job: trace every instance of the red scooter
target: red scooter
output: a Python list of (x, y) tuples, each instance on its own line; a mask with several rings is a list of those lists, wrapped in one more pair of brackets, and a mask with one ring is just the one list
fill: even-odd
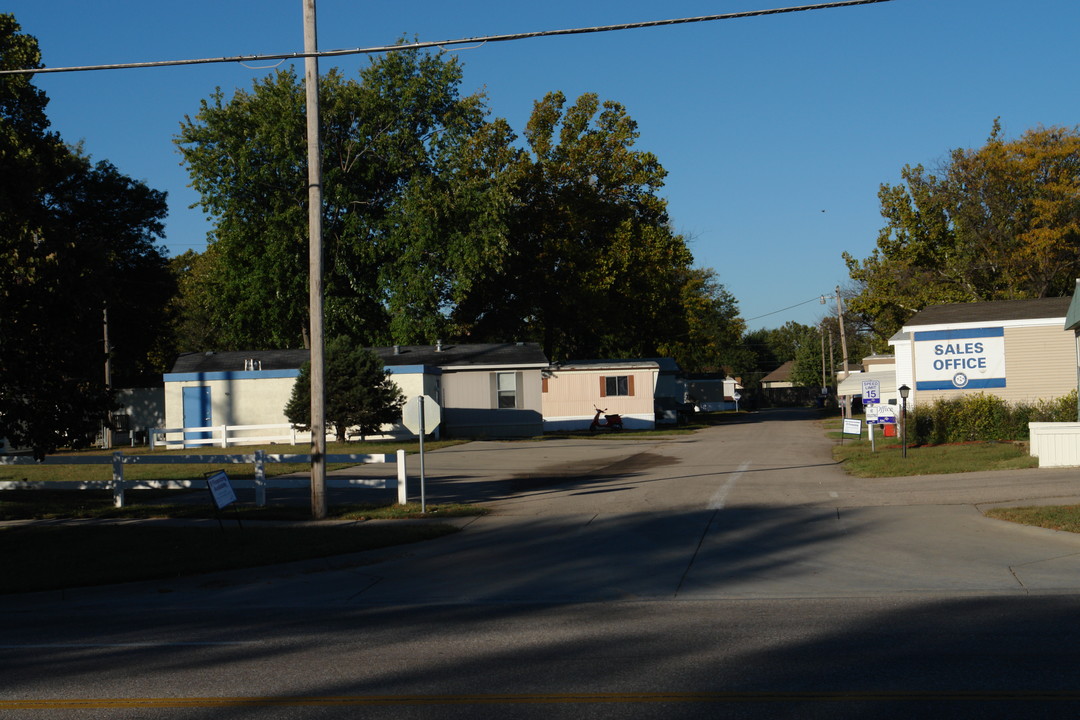
[(601, 409), (594, 406), (596, 413), (590, 426), (589, 430), (594, 431), (600, 428), (608, 428), (614, 430), (623, 430), (623, 421), (619, 414), (604, 414), (605, 422), (600, 422), (600, 415), (606, 412), (606, 409)]

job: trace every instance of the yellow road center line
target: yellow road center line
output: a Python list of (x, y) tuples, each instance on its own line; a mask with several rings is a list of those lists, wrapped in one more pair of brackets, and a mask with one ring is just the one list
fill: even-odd
[(1080, 691), (1002, 691), (914, 692), (806, 692), (620, 693), (519, 694), (309, 696), (258, 697), (126, 698), (65, 698), (0, 700), (0, 711), (20, 709), (82, 709), (270, 707), (326, 706), (521, 704), (596, 703), (622, 704), (643, 703), (742, 703), (839, 702), (980, 701), (989, 702), (1014, 701), (1080, 701)]

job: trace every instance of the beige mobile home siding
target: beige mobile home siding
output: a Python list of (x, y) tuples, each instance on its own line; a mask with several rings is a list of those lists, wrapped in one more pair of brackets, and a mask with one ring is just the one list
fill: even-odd
[[(517, 369), (510, 367), (486, 372), (474, 370), (457, 372), (444, 370), (442, 380), (444, 431), (449, 436), (494, 437), (536, 436), (543, 433), (541, 409), (541, 375), (539, 369)], [(512, 372), (518, 376), (516, 409), (498, 408), (494, 390), (494, 376), (500, 372)]]
[(967, 394), (982, 392), (998, 396), (1010, 403), (1029, 402), (1060, 397), (1077, 388), (1075, 347), (1073, 333), (1064, 331), (1060, 322), (1052, 326), (1004, 327), (1006, 375), (1006, 387), (992, 390), (969, 390), (923, 391), (918, 393), (918, 403), (931, 403), (941, 398), (951, 399)]
[[(543, 409), (545, 418), (592, 417), (595, 412), (594, 404), (602, 403), (601, 407), (611, 413), (626, 415), (654, 413), (653, 387), (657, 371), (621, 371), (617, 369), (607, 369), (601, 371), (579, 372), (556, 372), (548, 385), (549, 391), (543, 395)], [(609, 396), (600, 398), (600, 377), (623, 376), (633, 377), (634, 396)]]

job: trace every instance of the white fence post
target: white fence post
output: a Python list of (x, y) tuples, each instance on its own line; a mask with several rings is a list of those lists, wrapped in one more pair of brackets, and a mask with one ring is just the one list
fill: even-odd
[(119, 508), (124, 507), (123, 453), (119, 451), (112, 453), (112, 479), (114, 507)]
[(221, 447), (224, 449), (228, 447), (228, 427), (225, 425), (221, 425)]
[(262, 450), (256, 450), (255, 455), (254, 471), (255, 477), (255, 505), (263, 508), (266, 504), (266, 477), (265, 468), (266, 452)]
[(406, 455), (404, 449), (398, 449), (396, 453), (397, 463), (398, 499), (398, 503), (402, 505), (407, 504), (407, 484), (406, 461)]

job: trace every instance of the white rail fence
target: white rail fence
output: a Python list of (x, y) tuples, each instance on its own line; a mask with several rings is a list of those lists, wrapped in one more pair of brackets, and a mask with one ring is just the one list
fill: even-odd
[[(0, 456), (0, 465), (93, 465), (112, 464), (112, 479), (108, 481), (0, 481), (0, 490), (29, 489), (81, 490), (112, 489), (115, 507), (124, 507), (124, 489), (182, 489), (205, 488), (205, 480), (201, 478), (189, 480), (124, 480), (124, 465), (177, 464), (220, 465), (239, 464), (254, 464), (254, 480), (230, 480), (236, 489), (254, 489), (256, 506), (266, 506), (266, 488), (301, 488), (310, 486), (310, 478), (293, 476), (266, 477), (265, 463), (310, 463), (310, 454), (271, 454), (260, 450), (251, 454), (225, 455), (175, 455), (167, 456), (127, 455), (118, 451), (109, 456), (52, 456), (39, 463), (32, 458), (23, 456)], [(371, 478), (326, 477), (326, 488), (364, 487), (382, 489), (396, 489), (399, 504), (407, 503), (407, 481), (405, 451), (400, 449), (394, 454), (335, 454), (326, 456), (327, 463), (363, 464), (396, 463), (395, 477)]]
[[(299, 431), (290, 424), (230, 425), (178, 428), (148, 428), (149, 449), (153, 450), (164, 444), (164, 449), (177, 449), (191, 446), (208, 445), (226, 448), (230, 445), (255, 444), (270, 442), (287, 442), (292, 445), (296, 445), (299, 437), (301, 442), (308, 442), (311, 434), (306, 431)], [(246, 433), (255, 431), (279, 431), (274, 434), (247, 435), (237, 433)], [(209, 434), (209, 437), (193, 437), (194, 433)]]

